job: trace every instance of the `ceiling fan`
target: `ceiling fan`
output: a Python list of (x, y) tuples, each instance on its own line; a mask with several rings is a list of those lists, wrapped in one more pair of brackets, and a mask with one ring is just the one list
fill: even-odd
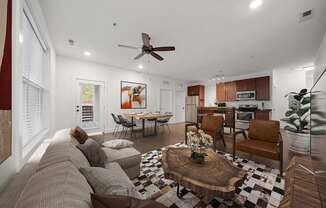
[[(134, 58), (136, 60), (140, 58), (146, 54), (149, 54), (160, 61), (164, 60), (163, 56), (162, 58), (158, 53), (155, 52), (162, 51), (174, 51), (175, 49), (176, 48), (172, 46), (158, 47), (153, 47), (150, 43), (150, 39), (151, 39), (149, 35), (145, 33), (142, 33), (142, 37), (143, 45), (141, 49), (141, 53)], [(126, 45), (118, 44), (118, 47), (122, 47), (132, 49), (140, 49), (139, 47), (130, 46)]]

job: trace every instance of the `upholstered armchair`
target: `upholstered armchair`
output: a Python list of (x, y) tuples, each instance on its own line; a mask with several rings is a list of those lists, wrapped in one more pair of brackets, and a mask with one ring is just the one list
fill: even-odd
[(187, 124), (186, 123), (185, 134), (185, 142), (187, 145), (187, 133), (189, 129), (189, 127), (194, 126), (198, 129), (196, 130), (200, 129), (204, 131), (207, 134), (213, 137), (213, 148), (214, 150), (218, 149), (216, 147), (217, 140), (221, 139), (225, 147), (224, 132), (224, 120), (223, 116), (208, 115), (204, 115), (201, 124), (199, 125), (195, 123)]
[(248, 132), (248, 136), (245, 136), (245, 140), (237, 142), (236, 139), (236, 135), (239, 133), (246, 135), (243, 131), (235, 133), (234, 138), (234, 144), (233, 157), (235, 158), (236, 151), (240, 151), (255, 155), (274, 160), (278, 160), (280, 163), (280, 171), (282, 176), (283, 164), (283, 143), (282, 138), (280, 132), (280, 121), (264, 120), (254, 120), (256, 119), (250, 121), (250, 123)]

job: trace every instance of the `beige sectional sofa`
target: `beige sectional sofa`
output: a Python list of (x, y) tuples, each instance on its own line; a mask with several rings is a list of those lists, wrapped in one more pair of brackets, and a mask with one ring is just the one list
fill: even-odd
[[(84, 176), (80, 173), (79, 168), (86, 167), (90, 167), (90, 165), (81, 151), (76, 148), (74, 139), (70, 137), (69, 133), (70, 129), (64, 129), (56, 133), (46, 151), (41, 159), (37, 170), (31, 177), (22, 191), (16, 204), (15, 208), (92, 208), (90, 195), (93, 191)], [(129, 186), (130, 190), (136, 191), (129, 194), (141, 198), (140, 194), (136, 190), (130, 179), (138, 176), (139, 174), (141, 156), (139, 152), (133, 148), (129, 147), (119, 151), (111, 149), (103, 148), (109, 158), (105, 168), (110, 170), (110, 180), (117, 181), (125, 186)]]

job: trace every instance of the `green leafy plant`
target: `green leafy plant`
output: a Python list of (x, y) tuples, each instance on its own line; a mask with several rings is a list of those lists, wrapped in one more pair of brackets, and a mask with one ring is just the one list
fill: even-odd
[(285, 114), (286, 118), (280, 119), (285, 122), (286, 122), (286, 127), (285, 125), (284, 129), (295, 133), (301, 133), (308, 134), (310, 131), (310, 100), (311, 102), (310, 93), (306, 90), (308, 89), (302, 89), (299, 93), (293, 92), (288, 93), (285, 97), (289, 98), (288, 99), (289, 105), (289, 109)]

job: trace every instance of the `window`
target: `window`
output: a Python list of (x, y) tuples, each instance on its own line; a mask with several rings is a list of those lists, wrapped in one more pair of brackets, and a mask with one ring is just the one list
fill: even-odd
[(81, 87), (81, 99), (82, 117), (82, 123), (91, 122), (95, 121), (94, 120), (94, 115), (95, 95), (95, 86), (90, 84), (82, 84)]
[(48, 99), (49, 89), (48, 91), (49, 62), (49, 58), (46, 47), (39, 34), (37, 28), (28, 12), (24, 10), (23, 21), (23, 27), (22, 34), (24, 38), (23, 43), (23, 107), (22, 112), (23, 118), (22, 141), (23, 148), (27, 147), (36, 138), (43, 132), (49, 128), (48, 115), (46, 106), (49, 104)]

